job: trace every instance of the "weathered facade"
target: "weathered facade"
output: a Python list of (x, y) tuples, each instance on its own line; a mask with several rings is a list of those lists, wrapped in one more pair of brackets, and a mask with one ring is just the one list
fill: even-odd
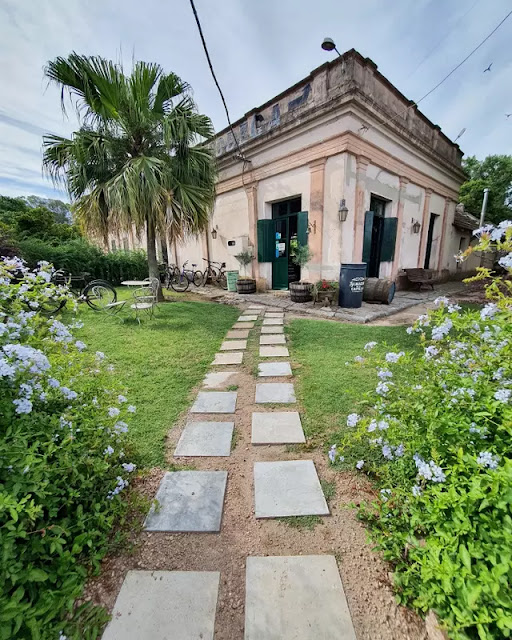
[[(464, 178), (461, 168), (462, 151), (401, 94), (379, 71), (371, 60), (352, 50), (314, 70), (307, 78), (246, 115), (232, 126), (242, 152), (241, 155), (229, 129), (220, 132), (212, 141), (219, 166), (217, 195), (209, 232), (168, 250), (170, 261), (180, 264), (187, 260), (203, 266), (202, 257), (227, 263), (228, 268), (240, 268), (233, 255), (250, 246), (256, 257), (252, 264), (252, 274), (270, 288), (287, 288), (289, 282), (301, 276), (312, 281), (322, 278), (336, 279), (342, 262), (368, 262), (368, 275), (397, 278), (405, 267), (427, 267), (450, 275), (476, 266), (470, 261), (458, 267), (454, 256), (470, 237), (470, 231), (455, 219), (458, 190)], [(290, 261), (290, 254), (296, 241), (308, 244), (314, 256), (301, 275)], [(343, 204), (348, 210), (345, 221), (342, 214)]]

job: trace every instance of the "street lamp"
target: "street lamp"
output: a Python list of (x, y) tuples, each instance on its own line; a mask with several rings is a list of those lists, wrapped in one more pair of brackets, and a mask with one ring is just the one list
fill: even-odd
[(325, 37), (321, 45), (322, 49), (329, 52), (335, 50), (341, 58), (341, 55), (337, 48), (335, 43), (331, 38), (327, 37)]

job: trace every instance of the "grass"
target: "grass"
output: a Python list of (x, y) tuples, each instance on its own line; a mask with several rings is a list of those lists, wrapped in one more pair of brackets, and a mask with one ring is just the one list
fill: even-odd
[(291, 527), (304, 530), (313, 530), (315, 526), (322, 523), (321, 517), (317, 515), (310, 515), (306, 516), (294, 516), (282, 517), (278, 518), (279, 521)]
[(85, 326), (75, 334), (93, 351), (102, 351), (113, 365), (121, 383), (126, 386), (126, 394), (130, 403), (137, 406), (137, 412), (131, 422), (129, 432), (137, 453), (139, 465), (146, 466), (165, 465), (164, 452), (166, 435), (180, 415), (192, 403), (191, 391), (202, 379), (209, 369), (214, 356), (227, 332), (240, 313), (233, 307), (211, 303), (182, 301), (161, 304), (152, 320), (143, 319), (139, 326), (128, 310), (122, 310), (123, 321), (89, 309), (84, 305), (80, 306), (80, 318)]
[(296, 394), (303, 409), (303, 427), (307, 436), (317, 444), (323, 444), (327, 436), (344, 428), (347, 414), (357, 410), (357, 404), (362, 398), (364, 393), (375, 387), (376, 377), (372, 370), (354, 365), (354, 357), (364, 353), (364, 345), (370, 341), (376, 341), (405, 350), (413, 348), (416, 343), (416, 337), (407, 335), (405, 327), (395, 326), (371, 326), (344, 324), (324, 321), (304, 319), (296, 319), (291, 322), (288, 332), (291, 342), (291, 353), (295, 363), (294, 373), (296, 377)]

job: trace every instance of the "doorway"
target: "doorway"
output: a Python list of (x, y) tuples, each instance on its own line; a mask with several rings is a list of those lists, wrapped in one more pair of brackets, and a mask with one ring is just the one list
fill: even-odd
[(432, 249), (433, 237), (436, 220), (439, 216), (437, 214), (431, 213), (430, 218), (428, 232), (427, 237), (425, 257), (424, 266), (425, 270), (430, 268), (430, 264)]
[(370, 210), (365, 213), (362, 260), (367, 266), (367, 277), (379, 278), (381, 262), (391, 262), (394, 260), (398, 219), (395, 217), (385, 217), (386, 208), (390, 201), (372, 195), (370, 202)]
[(299, 215), (301, 211), (301, 197), (297, 196), (283, 201), (272, 203), (272, 215), (275, 252), (272, 262), (272, 289), (288, 289), (290, 283), (301, 279), (300, 268), (293, 263), (294, 251), (298, 243), (299, 229)]

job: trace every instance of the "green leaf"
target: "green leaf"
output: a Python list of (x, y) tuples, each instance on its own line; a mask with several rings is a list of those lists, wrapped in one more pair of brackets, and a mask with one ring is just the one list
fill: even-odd
[(28, 581), (33, 582), (43, 582), (47, 580), (49, 576), (43, 569), (33, 568), (29, 570), (27, 577)]

